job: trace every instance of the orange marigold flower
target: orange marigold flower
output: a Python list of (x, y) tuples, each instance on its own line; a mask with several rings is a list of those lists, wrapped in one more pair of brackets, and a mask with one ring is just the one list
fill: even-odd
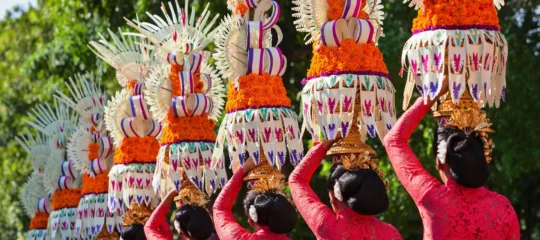
[(434, 0), (430, 1), (423, 1), (424, 7), (418, 10), (418, 15), (413, 21), (412, 31), (418, 31), (427, 30), (431, 28), (446, 27), (472, 26), (485, 27), (500, 28), (497, 12), (492, 0), (455, 1), (441, 0)]
[(95, 159), (99, 157), (100, 156), (96, 153), (98, 152), (91, 152), (88, 154), (88, 158), (90, 161)]
[(98, 152), (99, 150), (99, 145), (95, 143), (90, 143), (89, 146), (89, 150), (92, 152)]
[(356, 44), (354, 40), (347, 38), (342, 41), (340, 47), (333, 47), (321, 46), (317, 50), (314, 46), (313, 55), (310, 68), (307, 75), (308, 77), (319, 76), (326, 72), (334, 72), (339, 71), (343, 72), (352, 71), (371, 71), (389, 74), (383, 59), (383, 55), (374, 43), (362, 44)]
[(57, 190), (53, 193), (52, 202), (52, 210), (56, 210), (64, 208), (70, 208), (74, 207), (77, 208), (78, 206), (81, 195), (81, 188), (76, 188), (78, 189), (73, 189)]
[(160, 147), (159, 143), (155, 137), (147, 136), (143, 138), (136, 137), (126, 138), (125, 137), (120, 146), (115, 148), (114, 163), (117, 164), (126, 164), (134, 162), (138, 162), (155, 163), (158, 151)]
[(162, 144), (179, 142), (182, 141), (215, 141), (216, 136), (213, 130), (215, 126), (215, 122), (204, 115), (203, 116), (183, 117), (175, 117), (171, 110), (169, 113), (167, 120), (168, 124), (163, 130), (161, 141)]
[(83, 174), (82, 185), (81, 195), (83, 195), (93, 193), (107, 193), (108, 191), (108, 175), (109, 171), (105, 170), (104, 172), (97, 175), (93, 178), (91, 177), (87, 174)]
[(31, 220), (29, 228), (30, 230), (37, 229), (46, 229), (47, 227), (48, 220), (49, 216), (50, 215), (44, 212), (36, 212)]
[[(342, 17), (345, 5), (345, 0), (327, 0), (328, 4), (329, 4), (328, 15), (329, 20), (336, 20)], [(366, 13), (362, 10), (360, 10), (357, 16), (356, 17), (360, 19), (367, 19), (368, 17), (367, 13)], [(366, 1), (362, 1), (360, 9), (362, 9), (363, 9), (366, 3)]]
[(235, 16), (236, 15), (238, 15), (242, 16), (247, 12), (248, 8), (245, 4), (241, 3), (239, 5), (238, 3), (234, 11)]
[(251, 73), (250, 74), (239, 78), (239, 89), (235, 89), (233, 82), (229, 82), (226, 109), (228, 111), (243, 110), (249, 108), (272, 107), (278, 107), (282, 106), (287, 107), (291, 106), (290, 100), (287, 96), (287, 93), (282, 81), (282, 78), (278, 76), (272, 76), (267, 73), (260, 75)]

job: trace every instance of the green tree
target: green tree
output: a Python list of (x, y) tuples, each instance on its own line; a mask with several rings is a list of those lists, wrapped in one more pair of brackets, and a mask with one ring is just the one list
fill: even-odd
[[(22, 239), (28, 227), (29, 219), (23, 212), (18, 198), (22, 185), (28, 177), (31, 170), (30, 163), (22, 149), (14, 142), (14, 137), (25, 127), (24, 120), (30, 108), (42, 102), (52, 101), (53, 92), (63, 87), (62, 81), (77, 73), (92, 71), (100, 77), (110, 96), (120, 87), (114, 78), (114, 70), (96, 57), (87, 47), (88, 41), (97, 39), (97, 33), (105, 33), (107, 29), (127, 28), (123, 16), (132, 19), (138, 14), (142, 20), (146, 20), (145, 11), (160, 13), (160, 0), (119, 1), (84, 0), (64, 1), (39, 0), (37, 6), (24, 11), (19, 8), (12, 9), (0, 23), (0, 118), (0, 188), (5, 189), (0, 201), (0, 210), (4, 215), (0, 220), (0, 239)], [(488, 187), (508, 197), (518, 214), (522, 228), (522, 239), (540, 239), (540, 177), (540, 162), (536, 159), (540, 154), (540, 125), (536, 123), (540, 117), (537, 111), (540, 107), (536, 92), (540, 89), (539, 77), (540, 27), (540, 0), (511, 0), (499, 12), (500, 23), (509, 45), (507, 76), (508, 89), (507, 100), (499, 109), (489, 109), (488, 113), (497, 132), (491, 135), (495, 143), (494, 159), (491, 165), (491, 176)], [(401, 102), (405, 80), (398, 77), (402, 46), (410, 36), (411, 23), (417, 12), (398, 1), (384, 1), (386, 17), (384, 27), (386, 36), (378, 42), (397, 90), (396, 103)], [(300, 81), (305, 75), (311, 59), (311, 46), (302, 44), (304, 35), (295, 31), (291, 14), (291, 1), (278, 0), (282, 8), (281, 16), (278, 25), (283, 29), (284, 39), (280, 46), (290, 63), (283, 79), (295, 111), (299, 112), (299, 93), (302, 88)], [(397, 179), (388, 161), (384, 148), (378, 139), (368, 141), (379, 154), (380, 164), (390, 181), (389, 194), (391, 202), (390, 209), (378, 217), (396, 226), (405, 239), (422, 239), (422, 225), (418, 211), (412, 200)], [(435, 122), (427, 117), (411, 138), (410, 144), (427, 169), (436, 174), (431, 149)], [(330, 164), (327, 160), (310, 182), (323, 201), (328, 202), (325, 186)], [(299, 215), (298, 227), (290, 234), (293, 239), (315, 239)], [(198, 1), (192, 1), (197, 8), (209, 1), (212, 12), (227, 15), (225, 0)], [(248, 227), (241, 204), (237, 204), (234, 209), (235, 215), (243, 225)], [(284, 169), (288, 174), (293, 168), (289, 166)], [(236, 199), (240, 203), (244, 192)]]

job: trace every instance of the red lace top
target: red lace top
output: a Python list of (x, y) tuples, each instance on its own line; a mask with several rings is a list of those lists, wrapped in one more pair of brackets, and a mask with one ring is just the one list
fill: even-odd
[(336, 215), (332, 209), (323, 204), (311, 188), (309, 184), (311, 177), (319, 165), (326, 154), (326, 150), (323, 144), (319, 144), (311, 149), (289, 177), (289, 185), (294, 202), (307, 224), (314, 233), (318, 239), (401, 239), (399, 232), (391, 225), (383, 222), (379, 220), (372, 215), (361, 215), (348, 208), (340, 210)]
[(393, 167), (399, 179), (418, 207), (424, 225), (424, 239), (519, 239), (520, 235), (518, 219), (509, 201), (504, 197), (483, 187), (474, 189), (461, 186), (450, 178), (445, 185), (440, 182), (425, 170), (407, 143), (413, 131), (428, 112), (431, 106), (423, 104), (422, 99), (418, 99), (414, 105), (403, 114), (384, 139), (384, 143)]
[(238, 224), (232, 213), (232, 208), (234, 203), (241, 188), (243, 179), (243, 169), (239, 168), (232, 178), (221, 191), (214, 204), (213, 211), (214, 223), (217, 234), (221, 240), (246, 240), (250, 239), (265, 240), (290, 240), (285, 234), (277, 234), (270, 231), (267, 226), (262, 226), (256, 229), (255, 233), (251, 233)]
[(173, 240), (173, 233), (166, 219), (166, 215), (170, 209), (171, 201), (162, 201), (158, 207), (154, 210), (151, 216), (146, 223), (144, 227), (144, 231), (147, 239), (150, 240)]

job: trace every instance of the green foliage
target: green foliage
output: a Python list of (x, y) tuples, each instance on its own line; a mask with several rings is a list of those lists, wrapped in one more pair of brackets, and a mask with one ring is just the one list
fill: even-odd
[[(30, 108), (42, 102), (51, 101), (53, 92), (63, 87), (63, 81), (77, 73), (91, 71), (100, 76), (110, 96), (120, 88), (114, 78), (114, 70), (97, 58), (87, 47), (88, 41), (97, 39), (97, 33), (105, 33), (107, 29), (127, 28), (123, 16), (132, 19), (138, 14), (143, 21), (147, 18), (145, 11), (156, 13), (160, 12), (158, 0), (121, 1), (81, 0), (67, 1), (40, 0), (36, 8), (31, 8), (25, 11), (15, 8), (0, 23), (0, 140), (0, 188), (5, 190), (0, 202), (0, 212), (4, 213), (0, 221), (0, 239), (22, 239), (28, 227), (29, 219), (23, 212), (18, 197), (31, 169), (27, 156), (15, 142), (14, 137), (25, 127), (24, 120)], [(498, 109), (489, 109), (488, 113), (497, 132), (492, 134), (495, 145), (491, 167), (492, 173), (488, 187), (506, 196), (510, 199), (520, 218), (522, 229), (522, 239), (540, 239), (540, 190), (537, 186), (540, 181), (540, 163), (537, 159), (540, 154), (540, 126), (537, 122), (540, 102), (536, 96), (540, 85), (539, 81), (540, 23), (539, 0), (510, 0), (499, 13), (501, 26), (509, 44), (507, 75), (508, 89), (507, 95), (508, 101)], [(402, 46), (410, 36), (411, 23), (417, 12), (398, 1), (385, 1), (386, 18), (384, 22), (385, 37), (380, 40), (379, 44), (397, 90), (396, 103), (400, 103), (405, 81), (398, 76)], [(280, 46), (290, 63), (283, 79), (295, 112), (299, 110), (299, 93), (302, 87), (300, 81), (305, 75), (310, 63), (311, 47), (303, 44), (303, 35), (295, 31), (291, 14), (291, 1), (278, 0), (282, 7), (279, 24), (284, 34), (284, 39)], [(368, 141), (380, 155), (380, 165), (390, 182), (389, 195), (391, 202), (390, 209), (378, 217), (396, 226), (405, 239), (422, 239), (422, 225), (417, 208), (394, 174), (380, 141), (376, 139)], [(434, 122), (427, 117), (411, 138), (411, 145), (426, 168), (436, 175), (431, 149)], [(326, 161), (311, 181), (312, 186), (323, 202), (329, 203), (325, 185), (330, 165)], [(293, 239), (315, 239), (299, 215), (299, 225), (290, 235)], [(227, 14), (225, 0), (199, 1), (193, 2), (198, 9), (203, 3), (212, 2), (211, 10), (223, 16)], [(248, 227), (241, 204), (236, 204), (233, 212), (240, 223)], [(285, 170), (288, 174), (293, 167), (287, 166)], [(241, 203), (243, 190), (237, 200)]]

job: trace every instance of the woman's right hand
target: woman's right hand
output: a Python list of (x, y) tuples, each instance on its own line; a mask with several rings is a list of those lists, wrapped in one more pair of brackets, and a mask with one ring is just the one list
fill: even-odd
[(341, 132), (338, 132), (336, 136), (333, 140), (323, 140), (321, 144), (324, 145), (324, 146), (327, 150), (331, 148), (335, 143), (342, 139), (342, 135)]
[(250, 157), (243, 165), (243, 175), (246, 176), (250, 171), (256, 167), (256, 166), (252, 158)]

